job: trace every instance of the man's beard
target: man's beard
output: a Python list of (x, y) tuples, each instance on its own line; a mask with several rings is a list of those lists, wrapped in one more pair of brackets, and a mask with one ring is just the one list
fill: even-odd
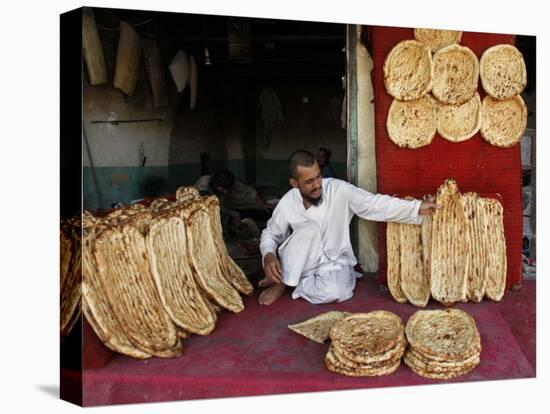
[(315, 206), (317, 206), (322, 203), (322, 192), (321, 195), (319, 197), (315, 198), (309, 197), (308, 195), (304, 195), (302, 192), (302, 198), (312, 205)]

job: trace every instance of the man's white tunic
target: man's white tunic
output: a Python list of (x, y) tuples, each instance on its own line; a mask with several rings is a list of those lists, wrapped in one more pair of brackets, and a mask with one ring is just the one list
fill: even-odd
[(361, 277), (353, 269), (357, 262), (351, 246), (349, 231), (349, 224), (354, 215), (373, 221), (393, 221), (412, 224), (422, 224), (422, 217), (418, 213), (421, 201), (417, 200), (410, 201), (384, 195), (370, 193), (339, 179), (325, 178), (322, 183), (322, 203), (305, 209), (299, 189), (295, 188), (287, 192), (279, 202), (262, 233), (260, 247), (263, 261), (267, 253), (277, 254), (281, 262), (284, 283), (288, 286), (296, 287), (292, 294), (293, 299), (301, 297), (313, 303), (323, 303), (348, 300), (353, 294), (356, 277)]

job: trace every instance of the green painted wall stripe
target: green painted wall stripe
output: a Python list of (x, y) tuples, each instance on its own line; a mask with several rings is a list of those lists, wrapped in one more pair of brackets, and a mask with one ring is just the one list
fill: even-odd
[[(96, 167), (97, 183), (105, 204), (100, 203), (91, 167), (83, 167), (83, 201), (84, 209), (93, 211), (104, 208), (110, 208), (113, 203), (119, 202), (128, 203), (133, 200), (145, 197), (156, 197), (173, 193), (182, 185), (192, 185), (200, 175), (200, 163), (191, 163), (178, 165), (149, 167)], [(256, 160), (256, 184), (268, 184), (278, 186), (283, 194), (289, 188), (288, 177), (287, 160), (264, 160)], [(213, 163), (212, 170), (229, 168), (239, 179), (245, 181), (245, 161), (241, 159), (233, 159), (223, 163)], [(338, 178), (346, 179), (346, 163), (333, 163), (333, 167)]]

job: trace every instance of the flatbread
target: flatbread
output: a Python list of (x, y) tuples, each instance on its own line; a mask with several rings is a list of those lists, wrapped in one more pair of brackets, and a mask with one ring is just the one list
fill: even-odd
[(433, 55), (434, 68), (434, 73), (432, 91), (433, 96), (439, 101), (445, 104), (459, 105), (469, 101), (474, 95), (477, 89), (479, 74), (479, 64), (476, 56), (468, 47), (457, 45), (453, 45), (442, 48)]
[(437, 124), (436, 117), (436, 106), (431, 97), (427, 95), (415, 100), (406, 102), (394, 99), (389, 109), (386, 124), (387, 129), (390, 140), (398, 146), (402, 148), (409, 148), (414, 149), (429, 145), (432, 141), (436, 133)]
[(330, 330), (335, 322), (352, 314), (348, 312), (329, 311), (299, 323), (288, 325), (288, 328), (295, 332), (308, 338), (317, 343), (324, 343), (329, 337)]
[(187, 249), (186, 232), (184, 222), (177, 212), (173, 212), (154, 218), (147, 236), (147, 245), (151, 270), (164, 308), (168, 313), (175, 324), (189, 332), (201, 335), (208, 335), (215, 328), (215, 317), (204, 300), (196, 284), (187, 259)]
[(212, 233), (209, 215), (207, 207), (199, 199), (188, 203), (183, 211), (187, 237), (188, 249), (188, 259), (192, 264), (195, 271), (196, 280), (198, 284), (211, 300), (226, 309), (236, 313), (242, 311), (244, 307), (243, 303), (238, 291), (228, 282), (222, 273), (215, 243)]
[(109, 303), (100, 281), (95, 260), (94, 261), (93, 251), (96, 235), (101, 231), (103, 226), (97, 226), (88, 229), (84, 232), (82, 242), (82, 309), (85, 316), (90, 325), (98, 337), (107, 347), (116, 352), (138, 359), (145, 359), (151, 357), (151, 354), (140, 350), (133, 344), (124, 332)]
[(477, 356), (476, 360), (459, 368), (435, 368), (426, 365), (416, 358), (408, 351), (403, 358), (404, 363), (411, 368), (412, 371), (423, 377), (433, 379), (449, 379), (466, 374), (473, 370), (479, 363), (479, 356)]
[(401, 289), (401, 277), (400, 254), (400, 227), (399, 223), (393, 222), (388, 222), (387, 225), (386, 239), (387, 255), (387, 283), (391, 296), (399, 303), (406, 303), (407, 299)]
[(456, 360), (445, 358), (440, 358), (427, 355), (423, 354), (412, 347), (409, 347), (406, 352), (406, 353), (410, 354), (420, 361), (425, 364), (427, 368), (434, 369), (459, 369), (464, 366), (474, 362), (478, 361), (480, 356), (480, 352), (473, 352), (471, 356), (466, 356), (458, 360)]
[(484, 296), (485, 288), (485, 282), (488, 275), (486, 244), (485, 241), (483, 223), (484, 225), (483, 210), (479, 205), (479, 196), (475, 193), (470, 192), (463, 195), (464, 204), (468, 227), (468, 236), (470, 240), (470, 249), (467, 282), (467, 294), (468, 300), (475, 302), (480, 302)]
[(61, 241), (60, 251), (61, 255), (60, 264), (60, 334), (61, 338), (68, 336), (81, 315), (81, 265), (81, 220), (80, 215), (63, 223), (61, 227)]
[(524, 89), (527, 83), (527, 74), (525, 62), (522, 54), (515, 46), (507, 44), (500, 44), (488, 48), (482, 55), (480, 61), (480, 70), (481, 82), (484, 89), (489, 95), (496, 99), (508, 99), (520, 94)]
[(436, 203), (442, 208), (437, 209), (433, 215), (432, 228), (430, 289), (433, 298), (444, 304), (467, 300), (467, 279), (469, 248), (469, 240), (467, 230), (467, 221), (462, 199), (455, 181), (449, 178), (438, 190)]
[(199, 196), (199, 192), (196, 187), (192, 186), (182, 186), (177, 189), (176, 194), (176, 199), (179, 200), (189, 197), (194, 198), (198, 198)]
[(247, 295), (251, 295), (255, 289), (243, 271), (234, 261), (229, 255), (227, 248), (223, 239), (223, 232), (221, 222), (220, 214), (219, 199), (215, 196), (210, 196), (201, 198), (208, 210), (209, 214), (212, 234), (218, 255), (219, 263), (224, 277), (241, 293)]
[(333, 372), (343, 375), (352, 376), (378, 376), (387, 375), (392, 373), (398, 369), (400, 365), (401, 359), (398, 359), (396, 363), (392, 366), (381, 368), (361, 368), (351, 369), (347, 368), (339, 362), (330, 350), (325, 357), (325, 363), (328, 369)]
[(519, 143), (527, 125), (527, 108), (521, 96), (518, 95), (512, 98), (503, 100), (498, 100), (488, 96), (483, 99), (482, 108), (482, 123), (480, 131), (483, 138), (492, 145), (505, 148), (513, 146)]
[(500, 301), (504, 295), (506, 284), (507, 269), (506, 246), (504, 231), (503, 214), (503, 206), (498, 200), (490, 198), (481, 198), (479, 202), (483, 212), (484, 221), (483, 226), (483, 233), (485, 237), (485, 243), (487, 247), (486, 253), (488, 269), (485, 282), (485, 293), (487, 297), (494, 301)]
[(351, 351), (341, 346), (335, 341), (330, 344), (334, 352), (347, 360), (358, 363), (367, 364), (379, 363), (380, 362), (392, 360), (396, 357), (400, 358), (403, 354), (407, 346), (407, 342), (404, 335), (395, 347), (385, 352), (373, 355), (371, 354), (358, 353), (357, 350)]
[(403, 324), (399, 316), (391, 312), (379, 310), (366, 313), (356, 313), (349, 316), (336, 322), (330, 331), (330, 338), (340, 346), (350, 351), (368, 356), (384, 353), (395, 347), (402, 340), (403, 334)]
[(410, 347), (425, 355), (454, 360), (461, 360), (481, 352), (481, 345), (480, 336), (475, 322), (472, 317), (465, 312), (457, 309), (446, 309), (444, 310), (422, 310), (418, 311), (410, 317), (405, 328), (406, 337)]
[(400, 224), (400, 255), (401, 277), (401, 290), (409, 302), (418, 307), (425, 307), (429, 301), (430, 295), (430, 285), (429, 280), (426, 276), (424, 269), (422, 234), (422, 228), (420, 225), (408, 224)]
[(128, 338), (141, 350), (149, 354), (161, 357), (172, 354), (167, 351), (178, 347), (179, 341), (175, 326), (163, 307), (151, 273), (149, 263), (145, 239), (135, 223), (128, 222), (118, 227), (111, 227), (104, 230), (97, 236), (93, 251), (97, 272), (108, 301), (122, 329)]
[(451, 142), (461, 142), (469, 139), (475, 135), (480, 129), (482, 121), (481, 102), (479, 94), (476, 92), (472, 98), (464, 103), (459, 105), (441, 104), (437, 105), (437, 133), (442, 137)]
[(427, 46), (431, 50), (429, 51), (435, 52), (444, 47), (454, 44), (460, 43), (462, 31), (445, 30), (431, 29), (418, 29), (414, 28), (414, 36), (416, 40), (421, 42)]
[(422, 248), (423, 261), (424, 267), (424, 273), (429, 285), (430, 284), (431, 274), (431, 252), (432, 230), (432, 222), (433, 218), (432, 215), (425, 215), (421, 226)]
[(397, 99), (405, 101), (415, 100), (420, 98), (429, 92), (432, 86), (433, 70), (433, 66), (431, 54), (429, 48), (422, 43), (414, 40), (405, 40), (398, 43), (390, 52), (386, 57), (383, 68), (385, 88), (389, 95)]
[(395, 365), (395, 363), (401, 359), (403, 353), (395, 353), (391, 358), (383, 360), (369, 362), (367, 363), (363, 362), (359, 362), (355, 360), (347, 358), (344, 354), (340, 353), (338, 349), (331, 344), (329, 348), (329, 352), (333, 354), (337, 362), (345, 368), (353, 370), (358, 369), (372, 369), (372, 370), (388, 368), (389, 367)]

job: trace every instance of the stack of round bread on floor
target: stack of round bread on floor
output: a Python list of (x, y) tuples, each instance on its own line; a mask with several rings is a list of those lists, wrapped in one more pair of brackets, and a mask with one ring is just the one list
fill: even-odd
[(356, 313), (339, 320), (333, 325), (330, 331), (331, 344), (325, 359), (325, 363), (328, 369), (336, 373), (351, 376), (378, 376), (390, 374), (400, 366), (400, 362), (407, 344), (404, 334), (403, 324), (399, 316), (387, 311), (374, 311), (367, 313)]
[[(526, 84), (526, 69), (522, 54), (513, 45), (497, 45), (485, 50), (480, 63), (472, 50), (459, 44), (463, 34), (459, 31), (425, 29), (414, 29), (415, 40), (403, 40), (393, 47), (386, 57), (383, 68), (384, 82), (387, 93), (394, 98), (388, 112), (386, 124), (389, 137), (398, 147), (415, 149), (431, 144), (437, 132), (442, 138), (452, 142), (460, 142), (470, 139), (481, 129), (481, 135), (490, 144), (501, 147), (507, 147), (517, 144), (526, 128), (527, 109), (520, 95)], [(490, 96), (484, 97), (483, 104), (477, 91), (480, 74), (484, 89)]]
[(83, 311), (92, 328), (105, 345), (117, 352), (137, 358), (160, 357), (174, 357), (181, 354), (183, 339), (191, 334), (208, 335), (214, 329), (218, 312), (223, 308), (238, 313), (245, 308), (239, 293), (250, 295), (254, 289), (242, 271), (229, 256), (223, 241), (218, 200), (215, 196), (201, 197), (193, 186), (178, 189), (175, 202), (160, 198), (147, 207), (139, 205), (118, 209), (101, 218), (95, 217), (86, 211), (83, 215), (83, 266), (82, 289)]
[(405, 331), (409, 345), (404, 356), (404, 362), (417, 374), (423, 377), (435, 379), (448, 379), (468, 373), (479, 364), (481, 348), (480, 336), (474, 320), (467, 313), (457, 309), (418, 311), (409, 318)]
[(391, 222), (387, 224), (387, 282), (392, 297), (399, 303), (409, 302), (418, 307), (425, 307), (431, 297), (445, 305), (467, 301), (480, 302), (485, 296), (494, 301), (500, 301), (505, 293), (507, 270), (506, 247), (503, 217), (503, 206), (497, 199), (481, 197), (473, 192), (461, 194), (455, 181), (449, 178), (438, 189), (436, 202), (440, 207), (433, 215), (425, 217), (421, 226)]

